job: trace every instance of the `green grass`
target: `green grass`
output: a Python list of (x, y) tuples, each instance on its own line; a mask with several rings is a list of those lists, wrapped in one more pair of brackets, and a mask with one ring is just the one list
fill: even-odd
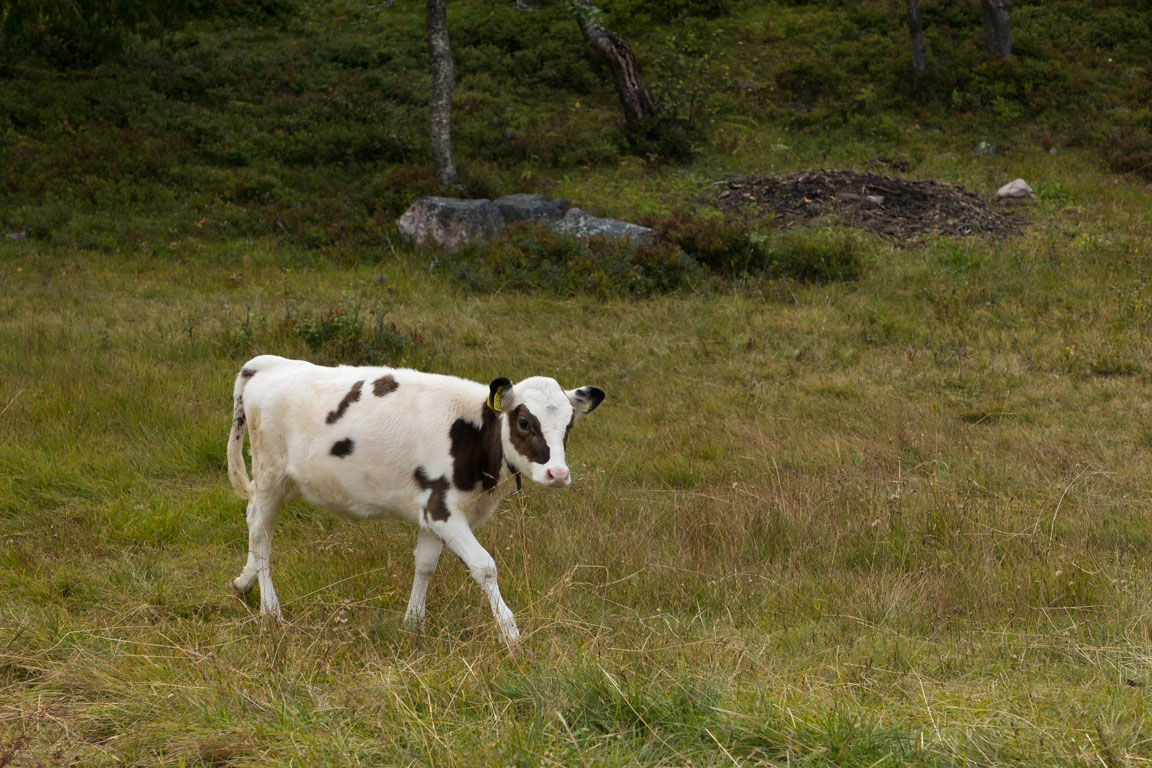
[[(392, 16), (341, 3), (264, 18), (201, 19), (157, 39), (128, 38), (125, 56), (86, 70), (57, 70), (32, 61), (8, 68), (0, 93), (0, 228), (28, 235), (0, 245), (0, 765), (870, 766), (1141, 765), (1152, 759), (1148, 690), (1152, 640), (1147, 554), (1152, 543), (1152, 216), (1141, 177), (1113, 175), (1097, 117), (1126, 109), (1137, 127), (1148, 37), (1117, 35), (1118, 3), (1093, 16), (1084, 2), (1012, 6), (1021, 54), (1004, 79), (979, 60), (979, 20), (961, 3), (923, 7), (939, 69), (918, 98), (900, 90), (899, 27), (879, 4), (674, 4), (704, 14), (699, 40), (651, 20), (674, 5), (647, 0), (608, 13), (679, 95), (705, 84), (710, 106), (694, 162), (674, 167), (628, 150), (602, 70), (579, 53), (576, 26), (556, 8), (525, 17), (504, 6), (452, 5), (459, 64), (458, 158), (471, 191), (543, 191), (600, 214), (667, 217), (702, 206), (724, 174), (783, 173), (806, 167), (876, 168), (874, 157), (906, 158), (910, 175), (960, 183), (985, 195), (1019, 175), (1039, 191), (1024, 233), (1010, 241), (929, 239), (913, 250), (859, 237), (855, 280), (825, 283), (747, 274), (651, 298), (469, 287), (444, 262), (399, 244), (393, 220), (412, 197), (433, 190), (425, 157), (426, 92), (419, 7), (399, 3)], [(525, 637), (514, 653), (502, 646), (481, 593), (457, 561), (445, 559), (432, 583), (423, 634), (402, 630), (415, 532), (401, 522), (343, 523), (298, 501), (285, 508), (276, 531), (275, 570), (286, 623), (270, 627), (226, 590), (245, 560), (246, 524), (224, 469), (233, 377), (244, 359), (263, 351), (324, 361), (401, 363), (481, 380), (542, 374), (604, 388), (609, 398), (570, 438), (574, 486), (562, 492), (527, 486), (481, 534)], [(1044, 100), (1069, 85), (1071, 136), (1046, 136), (1059, 115)], [(836, 248), (848, 234), (795, 234), (794, 249)], [(1013, 139), (1006, 157), (972, 156), (975, 141)]]
[[(1038, 207), (1034, 230), (1010, 243), (939, 242), (922, 250), (881, 252), (858, 283), (820, 286), (764, 281), (714, 294), (637, 301), (466, 293), (412, 252), (353, 267), (275, 246), (220, 242), (170, 255), (101, 254), (27, 240), (2, 244), (0, 331), (3, 380), (0, 512), (2, 743), (29, 736), (21, 760), (86, 764), (468, 763), (641, 765), (799, 762), (831, 765), (1139, 762), (1147, 758), (1147, 716), (1149, 485), (1147, 406), (1150, 325), (1141, 188), (1105, 183), (1077, 220), (1062, 220)], [(224, 589), (244, 560), (242, 509), (223, 473), (231, 377), (253, 352), (315, 353), (278, 318), (328, 316), (352, 294), (425, 341), (413, 351), (438, 370), (476, 378), (549, 372), (566, 382), (603, 385), (610, 400), (572, 436), (575, 487), (563, 493), (534, 488), (511, 501), (481, 539), (498, 558), (505, 592), (527, 632), (517, 653), (502, 649), (477, 589), (455, 563), (447, 560), (431, 586), (431, 620), (423, 637), (404, 634), (400, 620), (409, 581), (412, 534), (402, 523), (342, 524), (299, 503), (288, 507), (276, 534), (277, 574), (288, 623), (269, 628)], [(273, 318), (242, 340), (236, 329), (253, 316)]]

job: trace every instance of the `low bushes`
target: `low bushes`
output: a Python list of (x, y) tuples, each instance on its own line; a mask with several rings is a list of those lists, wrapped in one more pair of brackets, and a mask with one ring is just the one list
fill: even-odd
[(627, 240), (595, 237), (585, 241), (559, 234), (539, 223), (514, 224), (499, 238), (489, 244), (468, 246), (448, 259), (455, 277), (470, 289), (486, 293), (500, 290), (545, 291), (560, 295), (646, 296), (717, 288), (726, 280), (750, 277), (782, 278), (815, 283), (850, 281), (862, 276), (869, 249), (869, 240), (848, 230), (794, 230), (764, 235), (730, 219), (679, 214), (664, 218), (641, 219), (641, 223), (654, 229), (654, 234), (637, 246)]
[(283, 316), (270, 315), (249, 310), (239, 322), (226, 321), (216, 339), (217, 347), (227, 356), (238, 359), (268, 353), (304, 356), (319, 364), (381, 365), (421, 367), (436, 355), (419, 330), (399, 328), (381, 304), (364, 298), (357, 290), (344, 291), (341, 301), (326, 309), (304, 310), (292, 294), (285, 295)]
[(636, 246), (629, 241), (597, 236), (586, 241), (559, 234), (538, 222), (512, 225), (501, 237), (489, 244), (468, 246), (451, 258), (456, 277), (473, 290), (488, 292), (505, 289), (549, 291), (561, 295), (587, 294), (602, 296), (627, 294), (645, 296), (682, 290), (708, 275), (691, 257), (665, 239), (654, 239)]

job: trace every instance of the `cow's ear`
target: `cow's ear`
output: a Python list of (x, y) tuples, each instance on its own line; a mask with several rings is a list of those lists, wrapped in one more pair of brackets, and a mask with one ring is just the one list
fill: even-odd
[(487, 404), (490, 409), (498, 413), (503, 412), (505, 403), (510, 399), (513, 384), (507, 377), (498, 377), (491, 382), (490, 387), (490, 393)]
[(605, 393), (597, 387), (593, 386), (584, 386), (573, 390), (569, 390), (565, 392), (569, 400), (576, 412), (577, 416), (589, 413), (599, 406), (605, 397)]

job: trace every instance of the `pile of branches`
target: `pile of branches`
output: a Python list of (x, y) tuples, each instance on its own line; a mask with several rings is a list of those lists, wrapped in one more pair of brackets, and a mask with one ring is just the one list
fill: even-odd
[(949, 236), (1003, 236), (1019, 232), (1021, 219), (1016, 209), (1003, 204), (986, 201), (961, 187), (933, 181), (918, 181), (877, 174), (849, 171), (809, 170), (782, 177), (762, 177), (752, 176), (721, 181), (717, 199), (720, 206), (745, 209), (753, 205), (762, 214), (772, 214), (774, 225), (786, 227), (834, 216), (840, 223), (865, 229), (900, 240), (912, 239), (925, 233), (936, 233)]

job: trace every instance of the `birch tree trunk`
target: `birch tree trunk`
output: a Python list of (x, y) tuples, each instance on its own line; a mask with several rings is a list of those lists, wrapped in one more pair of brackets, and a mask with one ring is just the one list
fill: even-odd
[(918, 82), (926, 73), (926, 45), (918, 7), (918, 0), (907, 0), (907, 10), (912, 49), (912, 64), (914, 80)]
[(591, 0), (569, 0), (586, 43), (604, 59), (611, 71), (616, 91), (620, 99), (626, 123), (634, 127), (644, 119), (656, 116), (657, 110), (642, 81), (634, 54), (626, 42), (605, 28), (600, 11)]
[(1006, 59), (1011, 53), (1011, 32), (1010, 23), (1006, 0), (981, 0), (987, 47), (990, 54), (999, 59)]
[(432, 160), (438, 185), (446, 189), (458, 189), (460, 185), (451, 145), (451, 112), (454, 83), (454, 68), (446, 21), (446, 0), (426, 0), (426, 37), (430, 54), (433, 79), (433, 91), (430, 106), (430, 132)]

